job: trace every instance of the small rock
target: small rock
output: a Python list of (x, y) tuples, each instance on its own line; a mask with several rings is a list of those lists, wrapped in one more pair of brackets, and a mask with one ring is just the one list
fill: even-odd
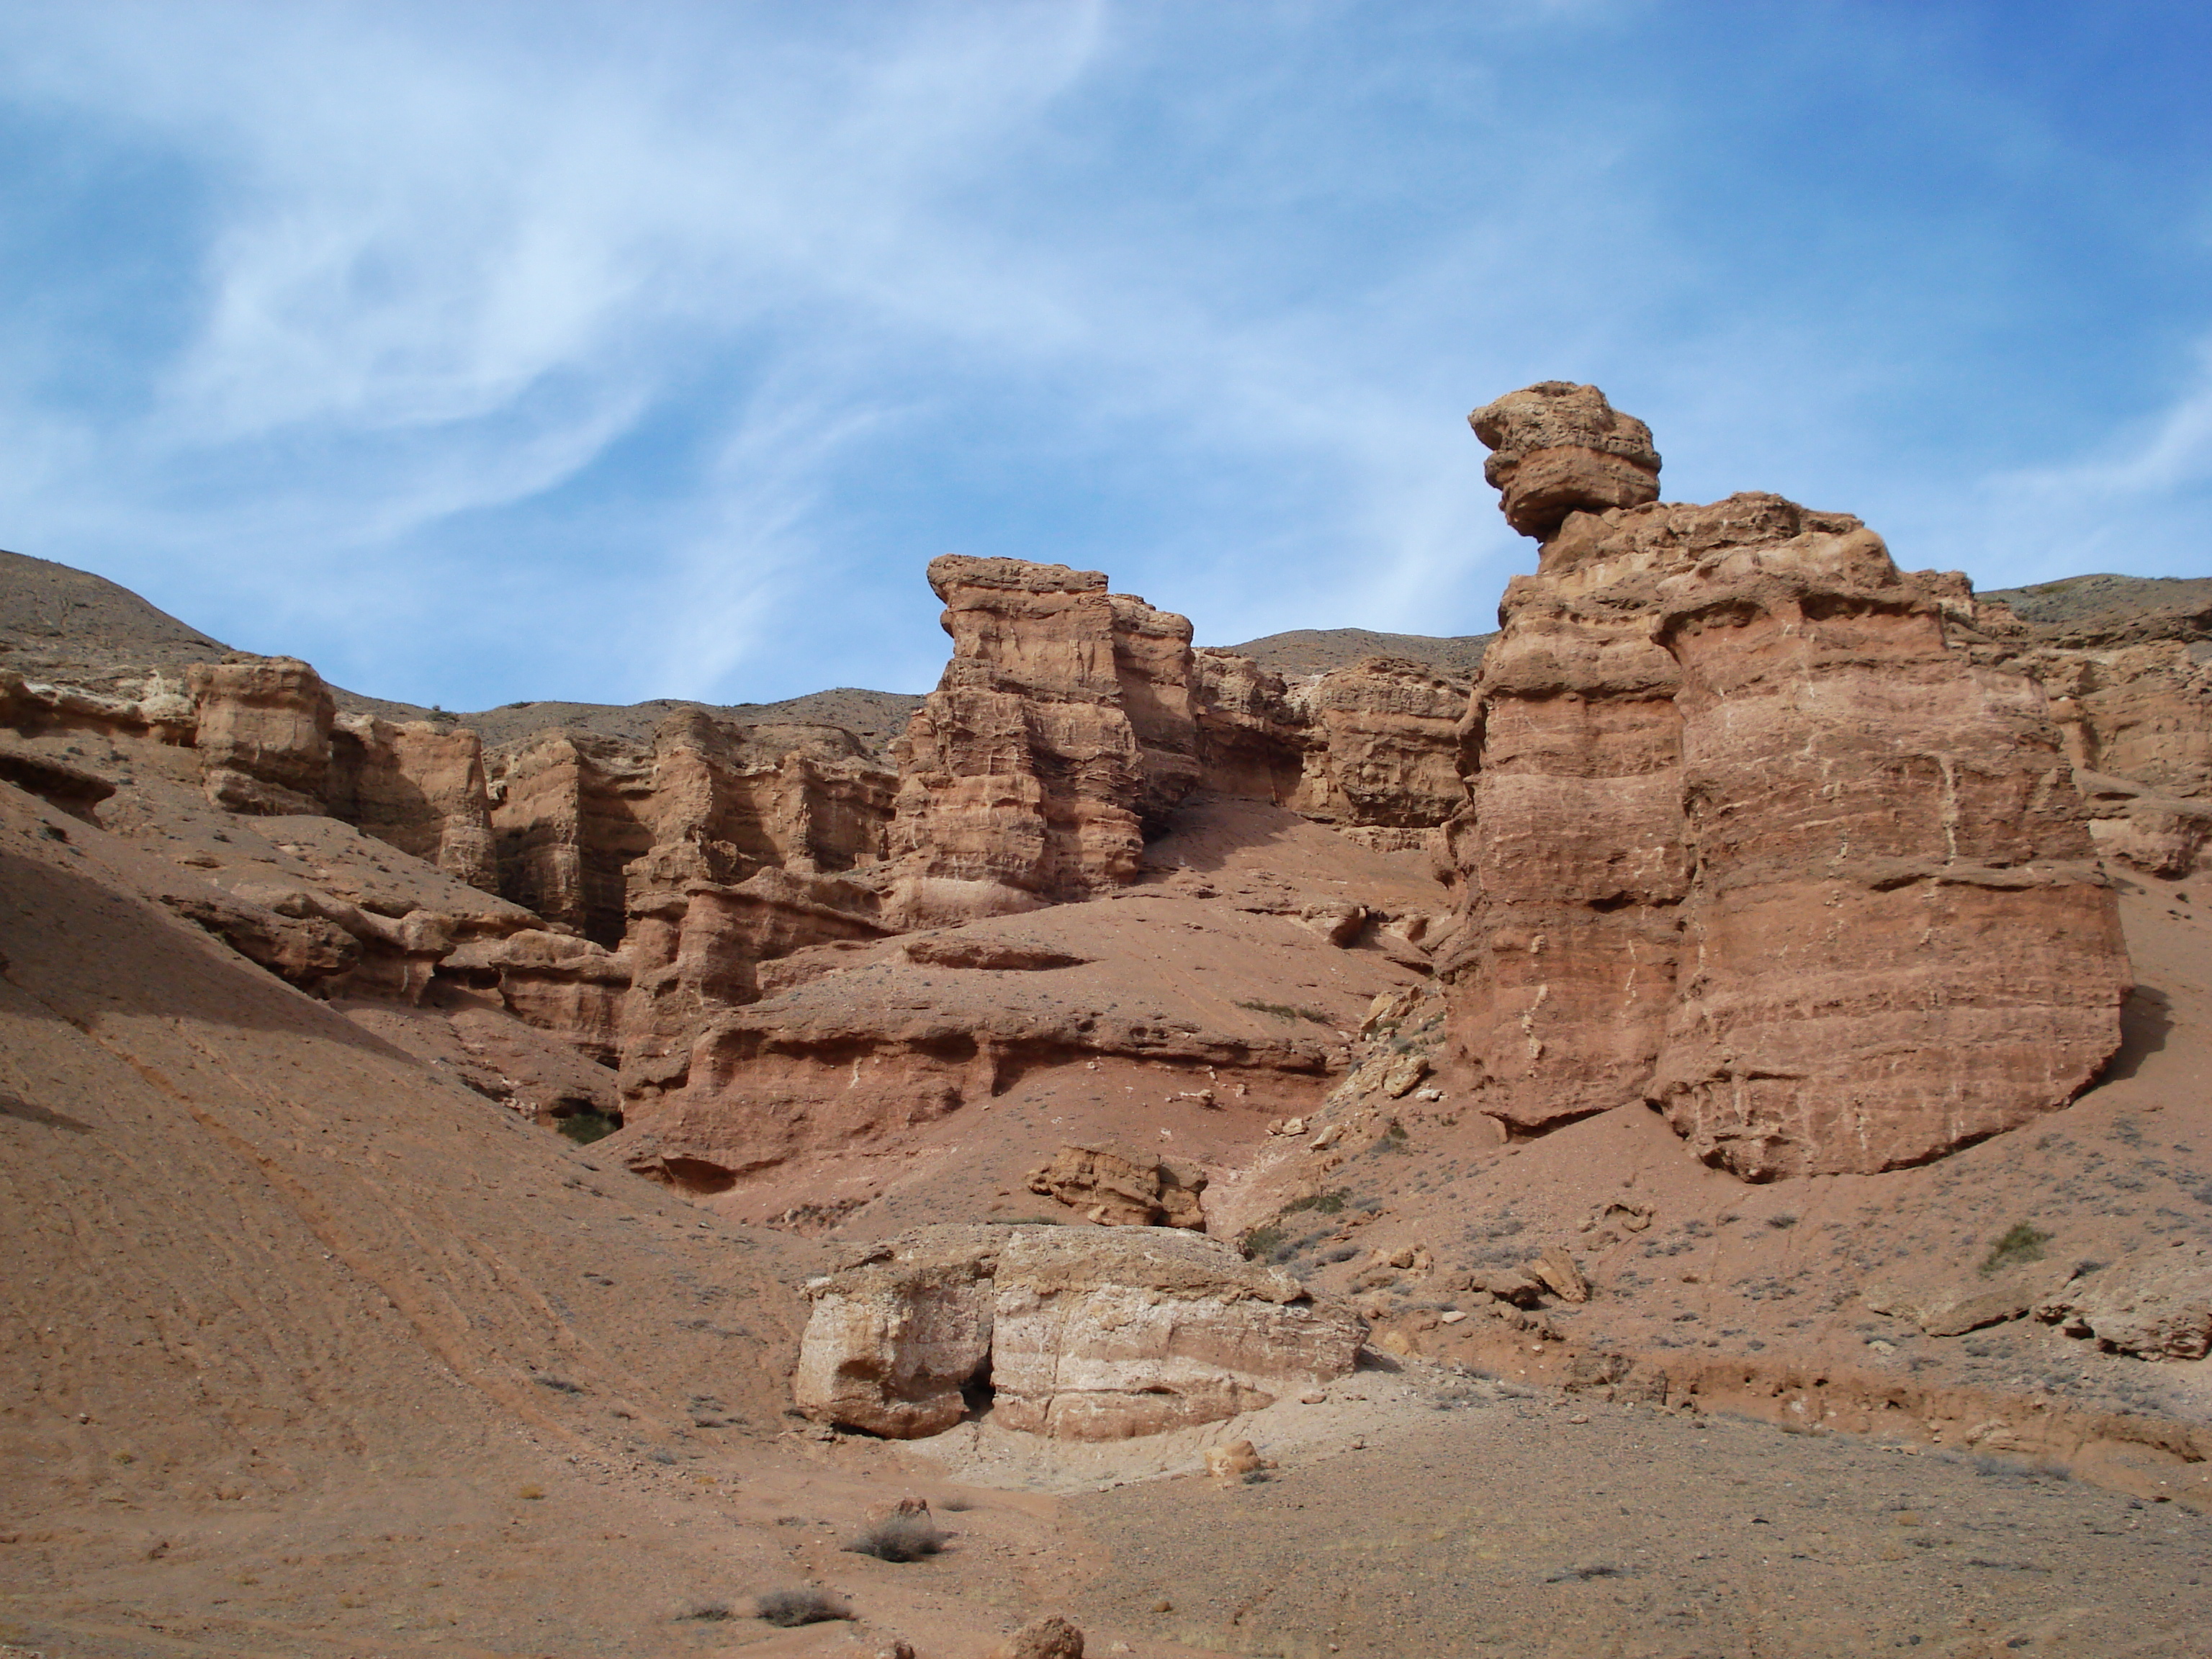
[(1466, 1311), (1459, 1310), (1450, 1310), (1440, 1315), (1440, 1322), (1446, 1325), (1454, 1324), (1465, 1320), (1468, 1316)]
[(1572, 1425), (1587, 1425), (1590, 1419), (1586, 1413), (1576, 1413), (1567, 1418), (1566, 1421)]
[(1590, 1288), (1565, 1247), (1555, 1243), (1526, 1265), (1525, 1271), (1564, 1301), (1577, 1304), (1588, 1301)]
[(1027, 1624), (992, 1652), (991, 1659), (1084, 1659), (1085, 1638), (1080, 1630), (1065, 1619), (1054, 1614)]
[(1299, 1396), (1299, 1403), (1310, 1406), (1325, 1403), (1326, 1395), (1320, 1393), (1309, 1393)]
[(875, 1659), (916, 1659), (916, 1651), (910, 1643), (902, 1639), (896, 1639), (878, 1650)]
[(1429, 1060), (1424, 1055), (1416, 1054), (1402, 1056), (1391, 1065), (1384, 1075), (1382, 1085), (1383, 1093), (1390, 1098), (1402, 1098), (1427, 1076), (1431, 1068)]
[(1239, 1477), (1261, 1467), (1261, 1462), (1252, 1442), (1249, 1438), (1208, 1448), (1204, 1455), (1208, 1474), (1218, 1477)]

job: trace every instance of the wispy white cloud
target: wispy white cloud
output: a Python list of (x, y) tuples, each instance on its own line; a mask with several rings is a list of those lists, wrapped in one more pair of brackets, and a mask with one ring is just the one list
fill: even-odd
[(1699, 42), (1668, 59), (1649, 6), (1540, 3), (1485, 9), (1307, 1), (1221, 9), (1119, 2), (863, 7), (7, 4), (15, 50), (0, 66), (0, 103), (172, 161), (193, 180), (177, 336), (139, 362), (145, 396), (99, 410), (0, 383), (0, 533), (16, 547), (100, 568), (242, 643), (302, 649), (362, 688), (456, 704), (528, 696), (780, 695), (834, 678), (921, 679), (941, 650), (919, 566), (947, 545), (1094, 562), (1223, 641), (1289, 626), (1482, 629), (1498, 585), (1529, 556), (1498, 519), (1462, 416), (1469, 404), (1538, 377), (1595, 378), (1654, 424), (1691, 485), (1791, 487), (1828, 506), (1893, 511), (1923, 540), (1984, 546), (1993, 501), (2039, 501), (2047, 524), (2197, 490), (2207, 418), (2203, 393), (2133, 448), (1976, 486), (1988, 458), (1883, 475), (1912, 444), (1869, 437), (1868, 410), (1911, 395), (1929, 340), (1891, 248), (1803, 255), (1755, 212), (1721, 222), (1741, 184), (1784, 188), (1705, 132), (1721, 106), (1680, 96)]

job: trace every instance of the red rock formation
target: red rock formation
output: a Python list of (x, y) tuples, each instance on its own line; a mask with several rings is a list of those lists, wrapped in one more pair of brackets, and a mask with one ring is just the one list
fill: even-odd
[(641, 817), (639, 803), (650, 789), (649, 760), (630, 744), (579, 732), (558, 730), (537, 735), (488, 757), (500, 893), (560, 927), (579, 933), (611, 949), (620, 945), (626, 926), (626, 866), (653, 847), (652, 831)]
[[(1528, 1129), (1639, 1097), (1656, 1102), (1701, 1154), (1750, 1177), (1886, 1169), (1942, 1154), (2066, 1102), (2114, 1052), (2129, 973), (2117, 921), (2043, 697), (2026, 678), (1979, 671), (1944, 635), (1955, 582), (1901, 575), (1876, 536), (1847, 516), (1809, 513), (1774, 495), (1741, 495), (1710, 507), (1617, 506), (1602, 478), (1579, 510), (1565, 485), (1547, 485), (1563, 515), (1533, 578), (1516, 579), (1476, 696), (1474, 821), (1458, 835), (1468, 916), (1450, 961), (1454, 1035), (1486, 1111)], [(1532, 437), (1516, 435), (1513, 398), (1481, 410), (1477, 429), (1510, 453), (1537, 453), (1555, 438), (1544, 403)]]
[(1388, 658), (1369, 658), (1292, 690), (1288, 701), (1304, 720), (1305, 759), (1300, 785), (1290, 805), (1305, 816), (1350, 826), (1423, 830), (1442, 823), (1466, 802), (1466, 787), (1458, 773), (1455, 730), (1468, 707), (1470, 687), (1412, 662)]
[(1540, 1128), (1632, 1099), (1656, 1058), (1674, 991), (1677, 910), (1687, 888), (1687, 864), (1680, 815), (1680, 725), (1673, 701), (1679, 678), (1672, 657), (1651, 641), (1634, 594), (1618, 593), (1603, 568), (1576, 575), (1515, 577), (1501, 607), (1506, 630), (1487, 654), (1469, 726), (1477, 760), (1469, 816), (1453, 825), (1454, 852), (1469, 902), (1468, 920), (1447, 948), (1442, 971), (1452, 981), (1452, 1041), (1474, 1073), (1481, 1109), (1517, 1131)]
[(893, 913), (920, 926), (1093, 896), (1134, 878), (1144, 839), (1165, 829), (1169, 813), (1196, 787), (1273, 801), (1326, 822), (1419, 832), (1441, 823), (1462, 802), (1453, 729), (1464, 708), (1467, 688), (1413, 664), (1376, 658), (1294, 687), (1231, 652), (1192, 652), (1188, 622), (1107, 589), (1103, 574), (1014, 561), (942, 557), (929, 567), (956, 654), (898, 746), (902, 775), (890, 847), (901, 866)]
[(196, 739), (208, 799), (228, 811), (259, 815), (323, 814), (336, 706), (326, 686), (309, 664), (291, 658), (193, 665), (188, 680), (198, 712)]
[(810, 946), (836, 941), (872, 941), (891, 931), (878, 919), (878, 895), (871, 889), (837, 877), (800, 874), (769, 866), (734, 884), (694, 881), (678, 890), (647, 893), (636, 902), (625, 952), (635, 978), (623, 1018), (621, 1047), (623, 1090), (633, 1102), (648, 1103), (683, 1088), (690, 1074), (694, 1047), (710, 1022), (763, 997), (762, 966)]
[(1204, 786), (1215, 793), (1288, 805), (1298, 796), (1304, 781), (1309, 722), (1304, 714), (1292, 706), (1283, 677), (1234, 652), (1208, 647), (1193, 652), (1194, 706), (1204, 762)]
[(492, 756), (501, 892), (612, 949), (620, 945), (636, 907), (663, 915), (690, 883), (737, 884), (769, 867), (828, 874), (870, 866), (880, 860), (895, 781), (846, 730), (815, 725), (732, 726), (696, 709), (680, 710), (661, 723), (648, 750), (576, 730), (544, 732)]
[[(2130, 780), (2151, 793), (2190, 802), (2212, 798), (2212, 612), (2200, 604), (2166, 604), (2143, 611), (2128, 608), (2070, 622), (2023, 622), (2002, 602), (1974, 605), (1967, 638), (1975, 659), (2027, 675), (2046, 691), (2069, 760), (2078, 768)], [(2088, 577), (2091, 585), (2112, 577)]]
[[(1188, 623), (1109, 592), (1103, 574), (1018, 561), (945, 556), (928, 566), (955, 656), (896, 746), (902, 777), (890, 848), (902, 866), (895, 908), (918, 923), (1006, 913), (1103, 891), (1134, 878), (1139, 863), (1143, 811), (1161, 811), (1194, 781), (1195, 726), (1188, 712)], [(1157, 741), (1149, 754), (1133, 719), (1133, 709)]]
[(329, 813), (486, 891), (498, 890), (481, 743), (475, 732), (422, 722), (396, 723), (363, 715), (341, 717), (331, 734), (331, 757), (327, 788)]
[(1468, 422), (1492, 453), (1486, 464), (1486, 479), (1501, 493), (1501, 508), (1516, 531), (1547, 540), (1571, 512), (1636, 507), (1657, 500), (1660, 465), (1648, 425), (1613, 410), (1596, 386), (1548, 380), (1510, 394), (1470, 414)]

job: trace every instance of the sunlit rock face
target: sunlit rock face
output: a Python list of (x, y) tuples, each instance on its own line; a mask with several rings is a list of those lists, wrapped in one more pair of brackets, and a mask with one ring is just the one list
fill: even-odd
[(1348, 1309), (1315, 1301), (1286, 1273), (1249, 1262), (1225, 1243), (1176, 1228), (927, 1227), (864, 1249), (807, 1288), (813, 1303), (793, 1383), (796, 1404), (808, 1417), (902, 1439), (941, 1433), (981, 1402), (987, 1380), (995, 1422), (1018, 1431), (1085, 1441), (1122, 1439), (1221, 1420), (1351, 1372), (1365, 1328)]
[[(1565, 469), (1549, 473), (1544, 512), (1521, 514), (1545, 540), (1537, 572), (1510, 583), (1469, 718), (1472, 810), (1452, 838), (1467, 918), (1446, 963), (1454, 1041), (1485, 1110), (1524, 1132), (1635, 1100), (1655, 1103), (1704, 1157), (1751, 1178), (1879, 1170), (1925, 1160), (2022, 1122), (2073, 1097), (2116, 1049), (2130, 972), (2116, 914), (2045, 696), (2027, 678), (1977, 667), (1945, 635), (1960, 580), (1899, 573), (1878, 537), (1856, 520), (1753, 492), (1708, 506), (1623, 502), (1619, 471), (1599, 467), (1578, 487)], [(1561, 433), (1642, 434), (1589, 388), (1552, 387), (1505, 398), (1478, 412), (1477, 430), (1502, 455), (1534, 458), (1564, 447)]]

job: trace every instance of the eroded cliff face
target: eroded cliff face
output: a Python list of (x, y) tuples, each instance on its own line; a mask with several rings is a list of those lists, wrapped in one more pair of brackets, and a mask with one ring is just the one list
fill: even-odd
[(1044, 903), (1088, 897), (1132, 880), (1139, 866), (1145, 815), (1162, 816), (1196, 783), (1195, 727), (1189, 707), (1189, 623), (1109, 591), (1103, 574), (1018, 561), (945, 556), (928, 566), (955, 655), (895, 749), (902, 774), (890, 848), (900, 865), (893, 906), (901, 915), (921, 925), (1016, 912)]
[(476, 732), (422, 722), (395, 723), (371, 716), (340, 716), (332, 726), (327, 791), (331, 814), (473, 886), (496, 892), (497, 878), (482, 746)]
[(2212, 611), (2198, 601), (2068, 622), (2025, 621), (2002, 603), (1977, 603), (1960, 634), (1976, 661), (2026, 675), (2043, 688), (2085, 799), (2099, 851), (2119, 865), (2155, 878), (2179, 878), (2197, 869), (2212, 837)]
[[(1859, 521), (1753, 493), (1709, 506), (1620, 505), (1611, 469), (1577, 510), (1563, 463), (1545, 500), (1569, 507), (1546, 541), (1537, 574), (1512, 582), (1469, 719), (1474, 805), (1452, 838), (1467, 915), (1447, 968), (1455, 1048), (1473, 1073), (1477, 1105), (1517, 1128), (1536, 1129), (1639, 1097), (1655, 1102), (1702, 1156), (1750, 1177), (1874, 1170), (1923, 1161), (2024, 1121), (2073, 1097), (2116, 1050), (2130, 972), (2114, 908), (2045, 696), (2027, 677), (1981, 667), (1946, 636), (1945, 611), (1964, 598), (1956, 578), (1906, 577)], [(1534, 436), (1518, 434), (1528, 393), (1477, 411), (1477, 432), (1503, 453), (1545, 453), (1556, 407), (1571, 402), (1583, 427), (1605, 428), (1587, 398), (1534, 388)]]
[(328, 690), (311, 665), (294, 659), (278, 659), (192, 665), (187, 681), (197, 711), (196, 739), (208, 799), (228, 811), (255, 815), (319, 814), (324, 813), (330, 766), (330, 742), (336, 711)]
[(1145, 843), (1195, 789), (1266, 800), (1365, 834), (1369, 844), (1410, 848), (1462, 805), (1454, 728), (1465, 708), (1468, 687), (1414, 663), (1379, 657), (1293, 684), (1229, 651), (1192, 651), (1190, 623), (1129, 596), (1109, 593), (1103, 574), (1010, 560), (946, 556), (929, 566), (956, 654), (898, 746), (902, 778), (890, 847), (901, 866), (891, 909), (911, 925), (934, 925), (1095, 896), (1134, 879)]

